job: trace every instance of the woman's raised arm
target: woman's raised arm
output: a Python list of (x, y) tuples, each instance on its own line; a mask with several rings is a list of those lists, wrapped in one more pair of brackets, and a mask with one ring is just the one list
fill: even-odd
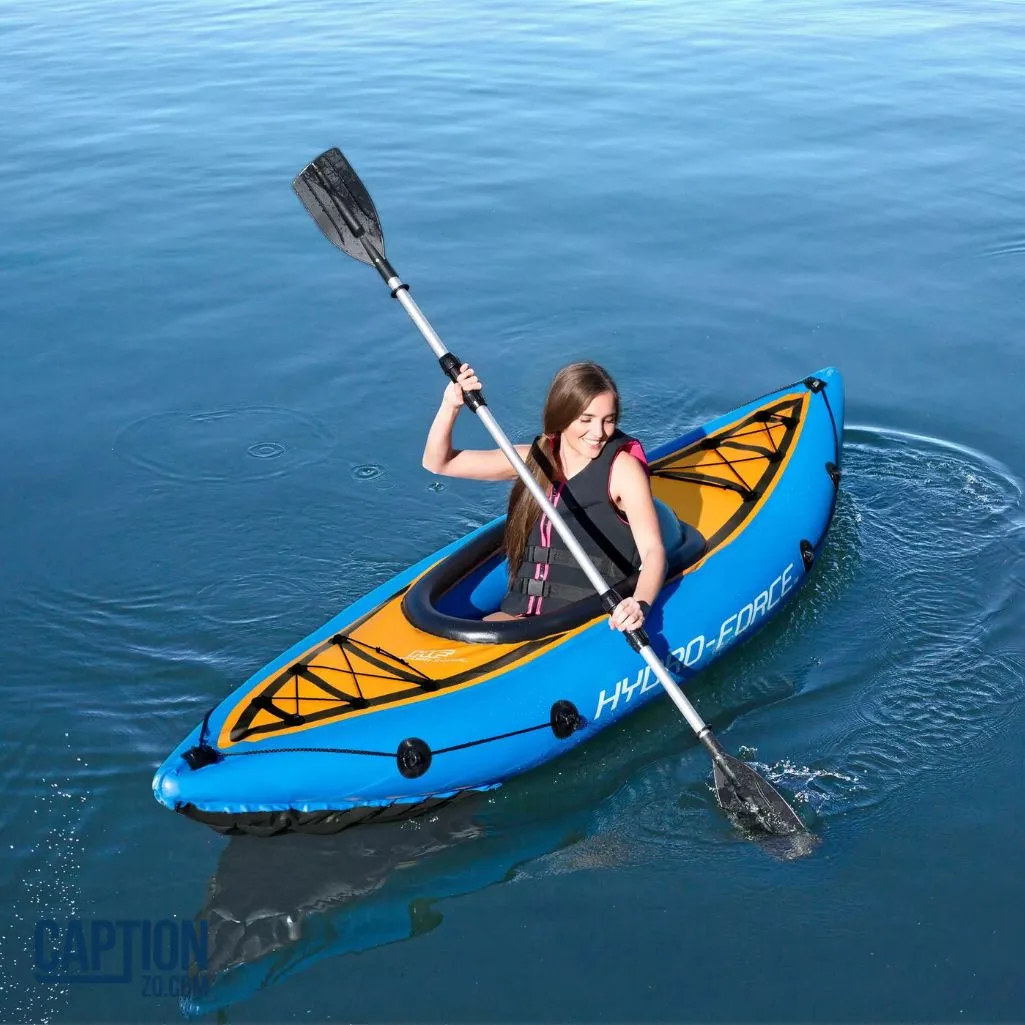
[[(513, 480), (517, 474), (500, 449), (484, 450), (459, 450), (452, 447), (452, 433), (455, 422), (464, 404), (463, 391), (480, 390), (482, 386), (470, 365), (462, 364), (456, 383), (452, 382), (446, 387), (441, 404), (429, 431), (422, 459), (423, 467), (433, 473), (446, 476), (489, 481)], [(516, 445), (521, 458), (526, 459), (529, 449), (528, 445)]]

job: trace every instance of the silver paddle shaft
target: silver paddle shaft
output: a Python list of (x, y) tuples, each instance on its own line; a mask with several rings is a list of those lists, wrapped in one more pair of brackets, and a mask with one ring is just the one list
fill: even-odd
[[(486, 405), (481, 405), (476, 411), (478, 417), (555, 528), (599, 595), (604, 595), (610, 588), (575, 537), (570, 528), (552, 504)], [(708, 728), (649, 644), (638, 650), (641, 656), (696, 734), (704, 741)], [(412, 297), (403, 282), (397, 276), (386, 280), (393, 295), (401, 304), (436, 356), (440, 359), (449, 351)]]

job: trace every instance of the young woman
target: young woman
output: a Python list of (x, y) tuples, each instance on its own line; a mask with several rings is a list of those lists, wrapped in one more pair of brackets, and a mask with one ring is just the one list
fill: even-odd
[[(530, 445), (516, 445), (517, 451), (605, 579), (614, 587), (639, 570), (632, 597), (624, 599), (610, 615), (610, 626), (623, 631), (638, 630), (664, 581), (666, 556), (648, 479), (645, 457), (640, 442), (618, 431), (619, 395), (611, 376), (596, 363), (573, 363), (555, 374), (543, 409), (543, 434)], [(485, 619), (508, 619), (548, 612), (594, 593), (592, 586), (501, 450), (457, 450), (452, 447), (452, 429), (463, 404), (463, 392), (483, 387), (470, 366), (463, 363), (457, 381), (448, 385), (428, 435), (422, 465), (435, 474), (488, 481), (516, 480), (510, 496), (505, 541), (510, 571), (510, 588), (498, 611)]]

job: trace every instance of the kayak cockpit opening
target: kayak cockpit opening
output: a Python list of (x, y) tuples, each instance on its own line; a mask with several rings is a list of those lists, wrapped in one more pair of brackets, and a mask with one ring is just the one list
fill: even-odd
[[(502, 544), (505, 523), (503, 518), (479, 533), (474, 539), (440, 562), (412, 585), (403, 597), (402, 608), (407, 619), (416, 627), (430, 634), (467, 643), (514, 643), (540, 639), (575, 628), (603, 614), (600, 597), (596, 594), (548, 614), (513, 620), (483, 621), (482, 617), (498, 609), (508, 587), (508, 570)], [(681, 521), (667, 504), (655, 501), (667, 557), (667, 576), (675, 575), (701, 557), (707, 548), (705, 538), (693, 527)], [(621, 588), (624, 594), (630, 594), (635, 579), (631, 578)]]

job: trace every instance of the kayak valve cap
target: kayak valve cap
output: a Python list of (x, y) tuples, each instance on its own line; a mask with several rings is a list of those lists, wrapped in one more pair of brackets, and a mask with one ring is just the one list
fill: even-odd
[(566, 739), (576, 731), (584, 726), (586, 722), (580, 714), (574, 704), (567, 700), (560, 700), (551, 705), (550, 724), (555, 737), (561, 740)]
[(806, 571), (810, 571), (815, 561), (815, 553), (813, 545), (807, 540), (801, 540), (800, 545), (800, 549), (803, 562)]
[(190, 748), (181, 755), (188, 767), (194, 771), (223, 760), (223, 755), (208, 744), (203, 743)]
[(405, 778), (412, 779), (420, 777), (429, 769), (432, 759), (432, 754), (430, 748), (423, 740), (414, 737), (406, 739), (400, 743), (396, 755), (399, 773)]

